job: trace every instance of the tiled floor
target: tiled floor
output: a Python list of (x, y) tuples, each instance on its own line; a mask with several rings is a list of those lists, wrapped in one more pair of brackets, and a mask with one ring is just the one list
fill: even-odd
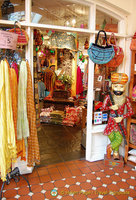
[[(98, 199), (111, 200), (132, 200), (136, 199), (136, 172), (133, 167), (127, 165), (124, 167), (114, 167), (108, 168), (110, 167), (105, 166), (103, 161), (100, 161), (91, 163), (87, 161), (81, 160), (74, 161), (70, 161), (44, 167), (35, 168), (32, 174), (26, 175), (31, 185), (32, 192), (30, 192), (26, 182), (22, 179), (17, 184), (13, 181), (8, 185), (5, 186), (3, 194), (3, 200), (7, 199), (14, 200), (18, 199), (21, 200), (50, 200), (54, 199), (59, 200), (57, 199), (68, 200), (88, 200), (95, 199), (100, 200)], [(51, 190), (53, 195), (57, 194), (55, 196), (51, 195)], [(53, 189), (56, 191), (53, 193)]]

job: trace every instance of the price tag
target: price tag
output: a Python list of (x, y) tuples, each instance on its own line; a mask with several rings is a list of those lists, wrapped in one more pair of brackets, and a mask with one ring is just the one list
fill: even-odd
[(16, 49), (17, 43), (18, 35), (14, 33), (12, 33), (5, 31), (0, 30), (0, 48), (5, 49), (10, 49), (15, 50)]

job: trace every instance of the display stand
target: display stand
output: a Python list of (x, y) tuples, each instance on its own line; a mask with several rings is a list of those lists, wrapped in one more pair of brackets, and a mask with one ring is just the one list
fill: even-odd
[(104, 156), (104, 163), (106, 166), (113, 167), (124, 167), (124, 161), (122, 156), (121, 155), (119, 160), (114, 160), (112, 155), (110, 160), (109, 158), (108, 160), (106, 153)]
[(27, 179), (27, 178), (20, 174), (19, 168), (17, 166), (15, 169), (8, 174), (7, 173), (6, 179), (7, 180), (3, 182), (0, 193), (0, 200), (2, 200), (2, 192), (4, 188), (5, 184), (5, 182), (8, 186), (10, 184), (10, 180), (13, 179), (14, 179), (14, 180), (16, 183), (20, 181), (20, 177), (21, 177), (26, 180), (27, 184), (28, 184), (29, 190), (31, 193), (31, 188), (28, 180)]

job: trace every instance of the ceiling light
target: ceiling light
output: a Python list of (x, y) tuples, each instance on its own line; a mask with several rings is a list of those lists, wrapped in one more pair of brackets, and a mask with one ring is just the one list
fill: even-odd
[(66, 21), (66, 25), (68, 26), (70, 24), (69, 21)]

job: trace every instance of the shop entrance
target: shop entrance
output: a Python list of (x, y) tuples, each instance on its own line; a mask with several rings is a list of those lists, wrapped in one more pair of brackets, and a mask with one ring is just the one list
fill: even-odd
[[(45, 165), (57, 163), (72, 160), (81, 159), (85, 159), (86, 139), (86, 126), (87, 104), (88, 69), (88, 54), (87, 56), (88, 42), (89, 38), (88, 35), (66, 32), (60, 32), (52, 30), (39, 30), (35, 29), (34, 32), (34, 83), (36, 89), (38, 86), (38, 99), (36, 99), (37, 105), (37, 114), (39, 110), (40, 116), (41, 129), (38, 133), (41, 161), (41, 165)], [(35, 95), (36, 98), (36, 92)]]

